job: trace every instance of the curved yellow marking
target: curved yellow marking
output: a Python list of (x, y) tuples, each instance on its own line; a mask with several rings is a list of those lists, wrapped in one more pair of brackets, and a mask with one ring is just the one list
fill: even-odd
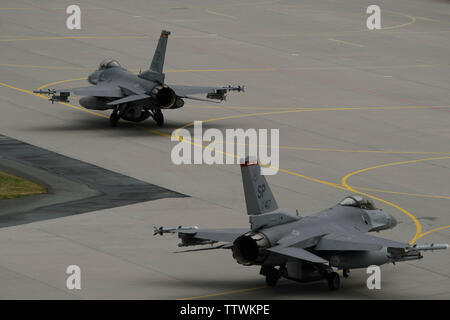
[(450, 159), (450, 157), (439, 157), (437, 158), (430, 158), (404, 161), (385, 164), (374, 166), (367, 168), (358, 170), (348, 174), (341, 179), (341, 184), (351, 191), (365, 196), (381, 202), (391, 206), (395, 208), (405, 214), (412, 219), (416, 226), (416, 232), (414, 238), (408, 243), (412, 244), (420, 237), (422, 228), (420, 223), (415, 216), (408, 211), (402, 208), (397, 205), (390, 202), (369, 194), (361, 192), (353, 188), (347, 184), (347, 180), (351, 177), (357, 174), (380, 168), (391, 166), (420, 162), (425, 161), (437, 160), (446, 159)]
[(353, 188), (359, 190), (371, 191), (383, 193), (387, 193), (400, 195), (404, 195), (416, 197), (434, 198), (437, 199), (450, 199), (450, 196), (433, 195), (425, 194), (410, 193), (393, 191), (378, 189), (369, 188), (354, 186), (350, 186)]
[(448, 21), (446, 21), (435, 19), (423, 17), (416, 17), (417, 19), (427, 21), (435, 22), (439, 23), (450, 24), (450, 22)]
[[(259, 116), (263, 116), (277, 114), (291, 113), (323, 111), (332, 111), (355, 110), (383, 110), (390, 109), (388, 110), (405, 109), (409, 109), (430, 108), (427, 106), (393, 106), (391, 107), (326, 107), (308, 108), (296, 110), (290, 110), (267, 112), (255, 113), (234, 115), (204, 120), (202, 120), (203, 123), (224, 120), (241, 118)], [(181, 127), (176, 130), (175, 133), (179, 132), (180, 130), (194, 125), (194, 123), (192, 122)]]
[(57, 81), (49, 83), (39, 87), (37, 90), (41, 90), (51, 86), (57, 85), (63, 83), (77, 81), (86, 80), (86, 77), (81, 77), (83, 78), (75, 78), (64, 80)]
[(435, 228), (426, 232), (421, 233), (418, 237), (417, 239), (421, 238), (433, 232), (445, 229), (450, 228), (450, 225), (446, 226), (444, 226)]
[[(417, 20), (417, 18), (413, 16), (408, 15), (400, 13), (394, 13), (401, 16), (404, 16), (410, 19), (410, 21), (406, 23), (398, 25), (396, 25), (389, 27), (382, 27), (381, 30), (389, 30), (401, 28), (408, 26), (416, 22)], [(393, 13), (392, 11), (391, 13)]]

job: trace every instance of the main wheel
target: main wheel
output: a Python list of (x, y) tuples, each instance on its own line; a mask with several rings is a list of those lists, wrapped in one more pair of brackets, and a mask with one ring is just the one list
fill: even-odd
[(271, 287), (274, 287), (279, 279), (280, 278), (278, 270), (277, 271), (274, 267), (273, 269), (269, 270), (266, 275), (266, 284)]
[(163, 126), (164, 122), (164, 117), (162, 111), (160, 109), (156, 109), (153, 114), (153, 118), (158, 126)]
[(120, 117), (117, 111), (113, 111), (113, 112), (110, 117), (110, 124), (112, 127), (116, 127), (118, 122), (120, 118)]
[(349, 276), (350, 270), (348, 269), (343, 269), (343, 276), (344, 278), (348, 278)]
[(331, 272), (327, 277), (328, 286), (330, 290), (338, 290), (340, 287), (340, 279), (339, 275), (335, 272)]

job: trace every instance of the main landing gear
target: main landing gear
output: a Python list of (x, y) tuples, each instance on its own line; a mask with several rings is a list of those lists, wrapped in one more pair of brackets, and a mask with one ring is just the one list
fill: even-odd
[(118, 113), (118, 108), (116, 107), (112, 113), (110, 117), (110, 124), (112, 127), (116, 127), (118, 122), (120, 118), (119, 111)]
[(266, 279), (266, 284), (271, 287), (277, 286), (276, 285), (281, 276), (280, 275), (280, 271), (276, 268), (273, 266), (262, 266), (260, 273), (260, 274), (265, 275)]
[[(301, 282), (307, 282), (321, 280), (323, 279), (327, 281), (328, 286), (329, 290), (335, 291), (340, 288), (340, 277), (338, 273), (334, 272), (332, 268), (322, 265), (315, 265), (315, 267), (319, 273), (315, 273), (310, 271), (310, 276), (296, 278), (290, 277), (287, 273), (285, 266), (281, 266), (278, 268), (272, 265), (263, 265), (260, 270), (260, 274), (265, 276), (266, 280), (266, 284), (271, 287), (277, 286), (276, 285), (281, 276), (285, 277), (289, 279)], [(303, 271), (307, 272), (306, 268)], [(347, 275), (349, 270), (346, 270)]]
[(348, 278), (349, 276), (350, 270), (348, 269), (343, 269), (343, 276), (344, 278)]
[(163, 126), (164, 122), (164, 117), (162, 112), (161, 109), (155, 109), (153, 110), (151, 115), (155, 121), (158, 126)]
[[(130, 121), (139, 122), (145, 120), (149, 115), (149, 111), (142, 111), (142, 117), (138, 118), (130, 118), (128, 113), (127, 110), (122, 110), (122, 108), (116, 107), (111, 114), (109, 120), (110, 120), (110, 124), (112, 127), (116, 127), (118, 123), (118, 121), (122, 118), (121, 113), (123, 113), (123, 118), (126, 120)], [(164, 117), (162, 112), (161, 109), (154, 109), (150, 111), (150, 114), (155, 121), (158, 126), (163, 126), (164, 122)]]
[(327, 280), (329, 289), (333, 291), (338, 290), (340, 287), (340, 279), (339, 274), (335, 272), (332, 272), (328, 274), (326, 280)]
[(273, 267), (268, 271), (266, 275), (266, 284), (271, 287), (272, 287), (276, 286), (277, 282), (280, 278), (279, 271)]

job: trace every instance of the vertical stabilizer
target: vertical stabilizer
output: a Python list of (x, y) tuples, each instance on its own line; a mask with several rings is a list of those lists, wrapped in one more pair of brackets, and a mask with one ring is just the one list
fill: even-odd
[(150, 70), (154, 72), (162, 74), (163, 72), (163, 68), (166, 50), (168, 37), (170, 34), (170, 32), (165, 30), (161, 30), (161, 35), (159, 39), (157, 47), (154, 54), (153, 59), (151, 63)]
[(250, 215), (257, 215), (271, 212), (278, 209), (278, 206), (267, 182), (265, 178), (261, 173), (261, 168), (257, 161), (252, 161), (247, 158), (243, 164), (241, 164), (241, 169), (247, 212)]

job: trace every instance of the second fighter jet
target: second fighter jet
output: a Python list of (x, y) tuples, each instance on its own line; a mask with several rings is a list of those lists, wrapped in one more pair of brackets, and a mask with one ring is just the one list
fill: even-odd
[[(79, 104), (87, 109), (100, 110), (113, 110), (109, 120), (112, 126), (116, 126), (119, 119), (137, 122), (145, 120), (151, 116), (160, 127), (164, 124), (163, 109), (175, 109), (183, 107), (185, 99), (190, 99), (204, 101), (212, 101), (207, 99), (212, 99), (221, 101), (225, 100), (228, 91), (244, 91), (244, 86), (234, 86), (212, 87), (169, 85), (165, 84), (165, 75), (163, 71), (167, 42), (170, 32), (163, 30), (160, 38), (149, 69), (136, 75), (122, 67), (116, 60), (106, 59), (100, 63), (99, 69), (89, 75), (88, 80), (93, 86), (58, 90), (52, 89), (34, 91), (34, 93), (51, 95), (50, 101), (68, 102), (71, 93), (83, 97), (79, 100)], [(192, 95), (206, 94), (206, 99), (199, 98)]]

